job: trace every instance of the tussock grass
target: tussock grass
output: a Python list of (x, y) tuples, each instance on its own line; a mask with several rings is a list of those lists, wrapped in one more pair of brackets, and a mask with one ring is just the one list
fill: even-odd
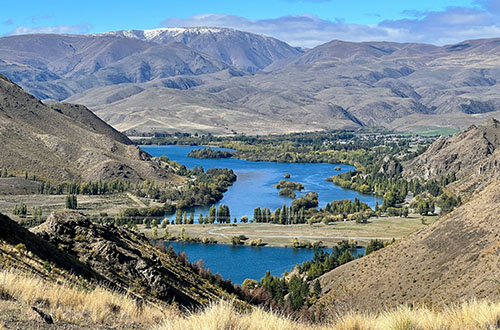
[(487, 330), (500, 329), (500, 303), (493, 303), (486, 301), (470, 301), (454, 307), (449, 307), (439, 311), (426, 308), (416, 308), (402, 307), (393, 311), (389, 311), (376, 315), (353, 313), (343, 316), (332, 322), (331, 328), (342, 330), (434, 330), (476, 330), (483, 329)]
[(264, 311), (260, 309), (255, 309), (249, 313), (235, 311), (230, 302), (222, 301), (221, 302), (212, 304), (203, 311), (196, 313), (192, 313), (185, 317), (178, 316), (172, 318), (168, 318), (159, 326), (153, 329), (158, 330), (175, 330), (179, 329), (188, 330), (218, 330), (222, 329), (227, 330), (234, 330), (241, 329), (252, 330), (271, 329), (275, 330), (284, 329), (296, 330), (323, 329), (322, 327), (303, 324), (279, 314)]
[(69, 283), (56, 284), (32, 276), (22, 275), (15, 272), (5, 270), (0, 272), (0, 290), (9, 295), (14, 299), (29, 306), (37, 306), (49, 313), (58, 321), (103, 323), (108, 324), (128, 324), (137, 323), (150, 325), (158, 322), (163, 319), (168, 312), (146, 304), (140, 305), (135, 300), (128, 296), (99, 287), (91, 290), (78, 288)]
[(402, 307), (396, 310), (375, 315), (358, 313), (349, 313), (324, 324), (307, 324), (298, 322), (282, 315), (268, 312), (258, 309), (248, 313), (237, 312), (228, 302), (222, 302), (212, 305), (203, 311), (183, 317), (177, 316), (172, 318), (168, 318), (154, 330), (169, 330), (180, 329), (193, 330), (197, 329), (208, 330), (217, 330), (221, 329), (234, 330), (255, 330), (259, 329), (288, 330), (330, 329), (339, 330), (477, 330), (481, 329), (491, 330), (500, 328), (500, 303), (492, 303), (485, 301), (472, 301), (458, 306), (440, 311), (435, 311), (425, 308), (412, 309), (407, 307)]
[[(140, 305), (131, 297), (99, 287), (91, 290), (79, 288), (69, 283), (56, 284), (35, 277), (5, 270), (0, 272), (0, 291), (5, 299), (13, 299), (28, 306), (36, 306), (51, 314), (56, 322), (61, 321), (73, 322), (87, 325), (96, 324), (108, 324), (120, 328), (134, 324), (142, 328), (151, 328), (155, 330), (172, 330), (176, 329), (199, 330), (258, 330), (263, 329), (282, 330), (310, 330), (314, 329), (355, 330), (487, 330), (500, 329), (500, 302), (472, 301), (439, 310), (404, 307), (378, 314), (362, 313), (349, 313), (334, 317), (322, 324), (313, 324), (303, 323), (279, 313), (267, 312), (261, 309), (255, 308), (247, 312), (238, 311), (229, 301), (214, 302), (204, 310), (182, 315), (172, 309), (162, 309), (146, 304)], [(0, 323), (0, 330), (5, 326)]]

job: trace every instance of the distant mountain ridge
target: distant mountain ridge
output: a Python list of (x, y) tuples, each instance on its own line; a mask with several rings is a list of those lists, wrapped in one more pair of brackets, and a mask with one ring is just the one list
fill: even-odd
[(180, 131), (222, 134), (242, 133), (261, 134), (382, 126), (404, 132), (444, 127), (462, 129), (490, 118), (500, 119), (500, 39), (472, 40), (440, 47), (426, 44), (386, 42), (350, 42), (335, 40), (304, 51), (273, 38), (225, 28), (200, 27), (196, 28), (166, 28), (150, 30), (127, 30), (91, 35), (25, 35), (0, 38), (0, 71), (37, 97), (48, 102), (59, 100), (85, 104), (114, 127), (129, 134), (149, 134)]
[(278, 60), (296, 57), (303, 53), (299, 48), (292, 47), (284, 42), (274, 38), (228, 28), (206, 27), (191, 27), (187, 28), (164, 28), (149, 30), (124, 30), (102, 34), (119, 36), (130, 39), (136, 39), (143, 40), (160, 44), (166, 44), (173, 41), (182, 43), (192, 48), (212, 56), (231, 65), (240, 70), (251, 72), (256, 72), (263, 69), (267, 66)]

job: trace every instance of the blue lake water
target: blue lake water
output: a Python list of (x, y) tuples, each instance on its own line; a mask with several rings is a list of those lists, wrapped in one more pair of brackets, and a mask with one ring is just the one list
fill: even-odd
[[(319, 207), (323, 207), (328, 203), (335, 200), (350, 199), (357, 197), (362, 201), (374, 208), (376, 202), (382, 203), (382, 198), (371, 195), (364, 195), (352, 190), (347, 190), (326, 181), (328, 177), (354, 169), (354, 167), (347, 165), (320, 163), (294, 163), (260, 162), (248, 161), (231, 158), (223, 159), (201, 159), (191, 158), (186, 155), (192, 150), (205, 147), (193, 146), (142, 146), (140, 147), (154, 156), (166, 155), (169, 159), (174, 160), (192, 169), (196, 166), (202, 166), (206, 170), (210, 168), (231, 168), (237, 176), (237, 180), (228, 190), (220, 202), (229, 206), (232, 218), (246, 216), (252, 219), (254, 207), (269, 208), (273, 211), (284, 204), (291, 205), (292, 199), (287, 197), (279, 196), (279, 190), (272, 186), (284, 178), (285, 173), (290, 173), (291, 178), (287, 180), (303, 183), (305, 188), (302, 192), (297, 193), (297, 197), (302, 196), (309, 192), (317, 192), (319, 196)], [(199, 213), (208, 214), (208, 207), (196, 207), (194, 210), (196, 222)], [(339, 171), (334, 168), (338, 166), (342, 169)], [(219, 150), (223, 148), (212, 148)]]
[[(312, 259), (315, 252), (321, 250), (307, 249), (298, 249), (278, 247), (262, 247), (236, 246), (220, 244), (209, 244), (178, 242), (165, 242), (166, 247), (172, 246), (176, 252), (184, 251), (192, 263), (202, 259), (207, 267), (214, 274), (218, 272), (225, 279), (230, 278), (236, 284), (241, 284), (247, 278), (254, 279), (258, 281), (262, 278), (267, 270), (271, 271), (271, 275), (280, 276), (286, 271), (290, 271), (295, 265)], [(358, 249), (352, 252), (354, 256), (364, 253), (364, 249)], [(325, 251), (330, 253), (332, 249), (325, 249)]]

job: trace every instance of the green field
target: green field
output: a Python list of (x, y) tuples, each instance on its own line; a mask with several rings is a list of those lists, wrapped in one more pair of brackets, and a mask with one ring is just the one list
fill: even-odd
[(399, 135), (411, 136), (415, 135), (426, 136), (450, 136), (460, 131), (461, 130), (449, 127), (433, 126), (412, 126), (411, 128), (411, 132), (407, 133), (402, 133)]

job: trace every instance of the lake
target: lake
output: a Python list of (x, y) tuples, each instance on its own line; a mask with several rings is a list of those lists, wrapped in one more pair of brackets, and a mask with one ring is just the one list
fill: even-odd
[[(318, 192), (319, 207), (323, 207), (328, 203), (335, 200), (350, 199), (357, 197), (362, 201), (374, 208), (376, 202), (382, 203), (382, 198), (371, 195), (364, 195), (355, 191), (344, 189), (324, 180), (329, 177), (355, 169), (348, 165), (320, 163), (288, 163), (247, 161), (233, 158), (219, 159), (201, 159), (191, 158), (186, 155), (192, 150), (206, 147), (194, 146), (184, 146), (170, 145), (168, 146), (141, 146), (141, 148), (154, 156), (160, 156), (165, 155), (171, 159), (191, 169), (197, 166), (201, 166), (206, 170), (212, 168), (231, 168), (237, 176), (237, 180), (228, 190), (221, 201), (215, 204), (223, 203), (229, 206), (232, 218), (246, 216), (252, 219), (254, 207), (269, 208), (273, 211), (284, 204), (291, 205), (292, 199), (287, 197), (279, 196), (279, 190), (272, 186), (284, 178), (285, 173), (290, 173), (291, 177), (288, 180), (302, 183), (306, 188), (302, 191), (297, 193), (297, 198), (309, 192)], [(193, 210), (196, 222), (199, 213), (208, 214), (208, 207), (197, 207)], [(230, 150), (221, 148), (212, 148), (218, 150)], [(340, 166), (340, 171), (334, 169)]]
[[(179, 242), (165, 242), (166, 247), (172, 246), (176, 252), (184, 251), (192, 263), (202, 259), (207, 267), (214, 274), (218, 272), (225, 279), (230, 278), (234, 284), (241, 284), (247, 278), (254, 279), (258, 281), (264, 276), (267, 270), (271, 271), (271, 275), (280, 276), (286, 271), (290, 271), (295, 265), (312, 259), (315, 252), (321, 250), (307, 249), (298, 249), (279, 247), (261, 247), (239, 246), (220, 244), (207, 244)], [(355, 257), (359, 254), (364, 254), (364, 248), (359, 248), (352, 252)], [(325, 249), (325, 251), (331, 253), (331, 249)]]

